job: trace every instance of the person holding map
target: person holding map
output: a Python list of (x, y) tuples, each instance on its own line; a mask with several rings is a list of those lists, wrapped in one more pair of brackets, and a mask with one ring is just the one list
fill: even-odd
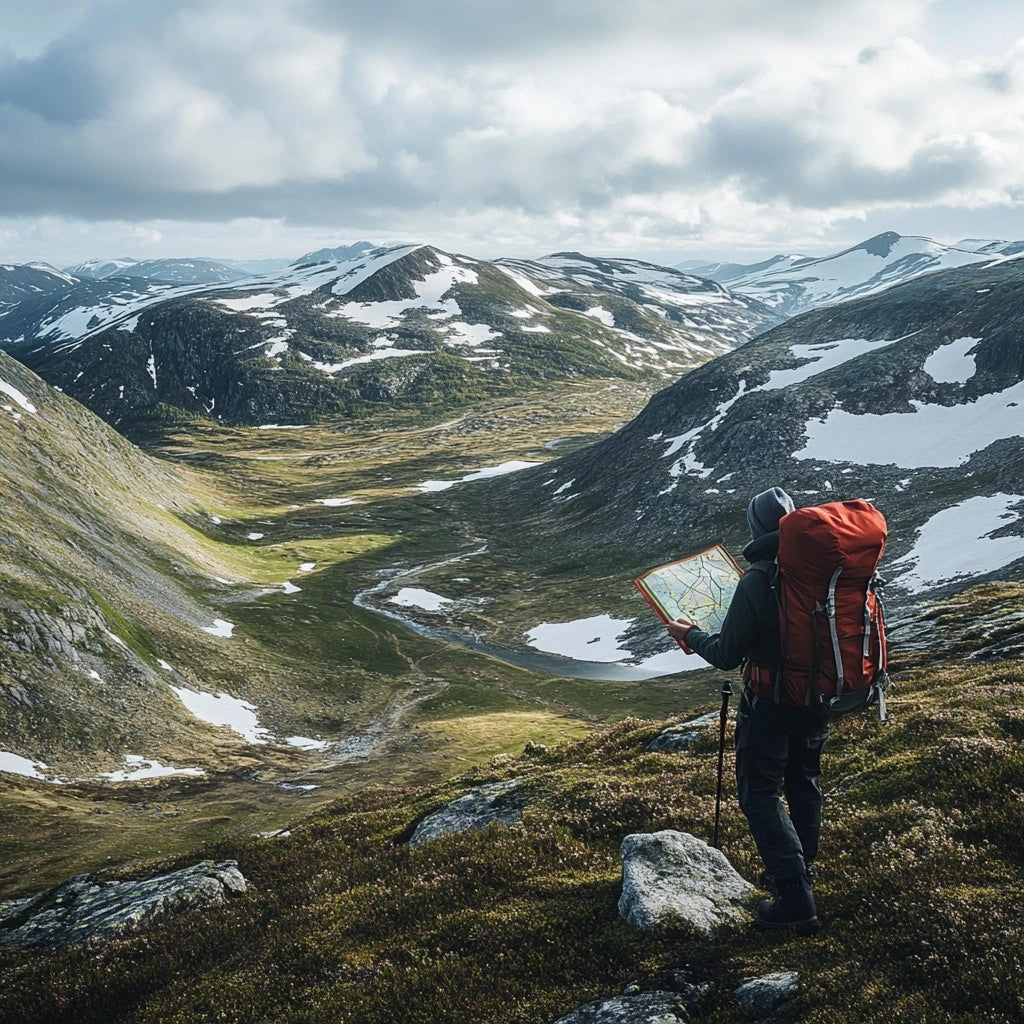
[[(762, 882), (774, 895), (773, 901), (763, 901), (758, 910), (758, 928), (795, 927), (798, 934), (812, 934), (820, 928), (813, 893), (813, 863), (818, 853), (821, 816), (820, 760), (828, 734), (828, 722), (818, 709), (758, 699), (748, 669), (744, 672), (745, 684), (737, 715), (735, 738), (738, 800), (766, 870)], [(747, 519), (752, 539), (742, 553), (750, 567), (738, 583), (719, 631), (710, 634), (684, 617), (666, 624), (667, 631), (688, 653), (695, 653), (716, 667), (727, 671), (740, 665), (777, 666), (781, 661), (780, 636), (776, 597), (771, 585), (779, 542), (778, 524), (782, 517), (795, 509), (791, 497), (777, 486), (753, 496), (747, 507)]]

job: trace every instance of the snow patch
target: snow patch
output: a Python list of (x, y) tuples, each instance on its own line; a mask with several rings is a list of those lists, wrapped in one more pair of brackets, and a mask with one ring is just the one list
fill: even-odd
[[(375, 329), (384, 329), (396, 325), (403, 314), (411, 310), (424, 310), (430, 316), (453, 317), (461, 315), (461, 310), (456, 300), (442, 298), (456, 285), (462, 283), (477, 283), (478, 277), (475, 271), (457, 265), (448, 257), (438, 254), (441, 265), (439, 270), (427, 274), (422, 281), (416, 282), (416, 297), (409, 299), (388, 300), (373, 302), (348, 302), (330, 314), (345, 317)], [(344, 290), (349, 291), (355, 285), (351, 285)]]
[(983, 450), (996, 441), (1024, 435), (1024, 415), (1020, 406), (1024, 401), (1024, 380), (1000, 392), (981, 396), (975, 401), (953, 406), (933, 405), (912, 401), (914, 412), (858, 415), (834, 409), (822, 420), (810, 420), (805, 427), (807, 440), (803, 449), (794, 453), (794, 458), (867, 464), (891, 464), (902, 468), (955, 467), (967, 462), (974, 453)]
[(792, 356), (808, 361), (795, 368), (771, 371), (767, 382), (753, 389), (751, 393), (758, 391), (777, 390), (805, 381), (823, 372), (841, 365), (869, 352), (882, 350), (904, 338), (894, 339), (845, 339), (834, 342), (793, 345), (791, 349)]
[(925, 360), (923, 368), (937, 383), (966, 383), (977, 371), (975, 359), (969, 352), (982, 340), (975, 337), (962, 337), (940, 347)]
[[(534, 648), (543, 652), (585, 662), (619, 663), (632, 661), (632, 653), (620, 644), (620, 640), (635, 620), (616, 618), (608, 613), (560, 623), (541, 623), (527, 633), (527, 641)], [(678, 648), (651, 656), (635, 666), (646, 673), (660, 675), (707, 667), (707, 663), (695, 656), (686, 658)]]
[(470, 324), (463, 321), (455, 321), (448, 325), (449, 337), (445, 343), (449, 345), (458, 344), (470, 347), (476, 347), (487, 341), (500, 338), (501, 334), (485, 324)]
[(633, 619), (619, 619), (607, 614), (595, 616), (559, 623), (541, 623), (527, 633), (527, 641), (537, 650), (578, 660), (597, 662), (616, 662), (631, 657), (631, 651), (619, 646), (618, 640), (632, 623)]
[(590, 308), (585, 311), (585, 315), (597, 320), (607, 326), (613, 328), (615, 327), (614, 314), (599, 306)]
[(249, 312), (253, 310), (265, 310), (285, 301), (285, 298), (272, 292), (267, 292), (236, 298), (226, 298), (213, 300), (215, 304), (219, 305), (234, 312)]
[(100, 778), (115, 782), (131, 782), (154, 778), (160, 778), (179, 775), (196, 776), (201, 776), (206, 773), (201, 769), (195, 768), (176, 768), (164, 765), (156, 759), (146, 758), (139, 755), (126, 754), (123, 759), (126, 766), (124, 770), (100, 773)]
[(206, 627), (202, 627), (203, 631), (215, 636), (230, 638), (233, 632), (234, 624), (219, 618), (215, 618), (212, 626)]
[(436, 492), (445, 490), (460, 482), (470, 482), (481, 479), (503, 475), (541, 464), (536, 462), (511, 460), (496, 466), (483, 468), (467, 474), (456, 480), (448, 481), (429, 480), (422, 482), (417, 485), (420, 490), (426, 492)]
[(293, 736), (286, 739), (287, 744), (305, 750), (325, 750), (329, 745), (328, 741), (298, 736)]
[(993, 537), (993, 533), (1009, 525), (1021, 525), (1024, 520), (1024, 510), (1012, 506), (1024, 506), (1024, 495), (998, 494), (972, 497), (931, 517), (918, 532), (913, 549), (905, 555), (889, 564), (887, 574), (910, 592), (915, 593), (951, 582), (994, 572), (1024, 557), (1024, 535)]
[(171, 688), (188, 710), (198, 719), (211, 725), (228, 728), (237, 733), (252, 744), (266, 744), (268, 731), (259, 725), (256, 708), (248, 703), (223, 693), (216, 695), (194, 690), (172, 686)]
[(439, 611), (447, 604), (451, 604), (452, 600), (427, 590), (419, 588), (401, 588), (394, 596), (388, 599), (389, 603), (405, 607), (415, 607), (428, 611)]
[(44, 763), (28, 759), (19, 755), (8, 752), (0, 751), (0, 772), (17, 775), (24, 777), (42, 780), (47, 778), (41, 770), (45, 771), (47, 767)]
[(0, 380), (0, 393), (6, 394), (23, 409), (28, 413), (36, 414), (38, 411), (34, 404), (20, 391), (12, 385), (1, 379)]

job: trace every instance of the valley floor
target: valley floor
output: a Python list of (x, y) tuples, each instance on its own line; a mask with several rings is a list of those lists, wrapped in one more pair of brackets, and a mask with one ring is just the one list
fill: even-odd
[[(204, 517), (189, 524), (197, 539), (191, 557), (207, 570), (202, 594), (213, 623), (204, 653), (187, 653), (192, 643), (169, 626), (157, 652), (160, 664), (213, 657), (205, 684), (201, 659), (175, 691), (198, 718), (190, 732), (102, 769), (95, 750), (53, 764), (36, 779), (0, 772), (0, 889), (9, 896), (38, 890), (80, 872), (127, 869), (181, 854), (202, 843), (278, 830), (339, 796), (373, 784), (417, 785), (440, 780), (499, 754), (519, 752), (529, 742), (551, 745), (626, 716), (660, 717), (685, 712), (718, 688), (708, 673), (681, 673), (683, 658), (662, 677), (595, 661), (593, 678), (576, 678), (570, 668), (599, 650), (593, 633), (602, 630), (616, 660), (614, 635), (623, 622), (580, 600), (574, 616), (565, 615), (566, 590), (524, 583), (524, 571), (489, 558), (472, 519), (475, 481), (539, 464), (600, 438), (636, 414), (648, 395), (633, 385), (594, 382), (493, 403), (434, 424), (407, 415), (387, 422), (237, 430), (205, 425), (154, 438), (150, 450), (191, 474), (210, 504)], [(547, 655), (546, 671), (512, 663), (531, 651), (525, 635), (533, 626), (579, 618), (585, 634), (567, 649), (577, 661)], [(450, 592), (436, 604), (434, 592), (413, 586), (403, 602), (396, 584), (359, 608), (355, 596), (404, 572), (448, 562)], [(399, 620), (404, 616), (443, 630), (453, 619), (498, 631), (510, 660), (479, 652), (442, 631), (424, 635)], [(630, 616), (649, 615), (625, 577), (616, 584)]]

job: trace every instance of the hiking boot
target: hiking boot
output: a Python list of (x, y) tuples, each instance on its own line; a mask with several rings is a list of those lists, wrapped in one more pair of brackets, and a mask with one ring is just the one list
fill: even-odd
[[(774, 875), (767, 871), (762, 871), (757, 881), (757, 887), (762, 890), (768, 892), (774, 898), (779, 896), (778, 886)], [(806, 864), (805, 876), (812, 887), (815, 879), (814, 863), (811, 861)]]
[(755, 925), (758, 930), (787, 928), (792, 927), (798, 936), (805, 936), (817, 933), (821, 927), (817, 916), (811, 883), (805, 873), (785, 879), (777, 879), (778, 895), (774, 900), (764, 900), (759, 903)]

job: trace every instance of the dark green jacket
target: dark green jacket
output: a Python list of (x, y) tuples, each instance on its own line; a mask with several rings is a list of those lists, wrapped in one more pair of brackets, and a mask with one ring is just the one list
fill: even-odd
[(750, 542), (742, 553), (751, 567), (740, 580), (719, 634), (709, 634), (695, 626), (688, 631), (685, 638), (686, 645), (713, 666), (725, 670), (737, 668), (746, 658), (765, 666), (776, 666), (780, 659), (780, 639), (776, 596), (770, 585), (775, 569), (774, 560), (778, 552), (779, 535), (777, 531)]

